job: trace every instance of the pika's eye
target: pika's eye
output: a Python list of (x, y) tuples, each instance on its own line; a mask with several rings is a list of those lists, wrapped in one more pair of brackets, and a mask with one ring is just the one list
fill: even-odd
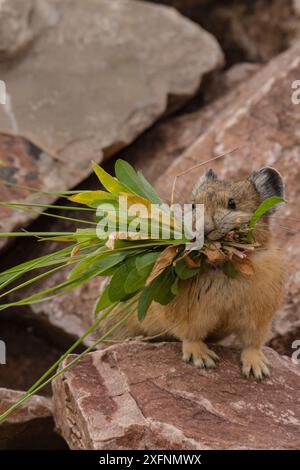
[(231, 198), (228, 201), (228, 208), (232, 210), (235, 210), (236, 208), (236, 203), (235, 199)]

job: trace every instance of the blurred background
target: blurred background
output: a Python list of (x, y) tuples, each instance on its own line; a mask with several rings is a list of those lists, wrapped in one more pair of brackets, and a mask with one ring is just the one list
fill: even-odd
[[(300, 2), (296, 0), (156, 0), (0, 0), (0, 75), (2, 95), (0, 110), (0, 201), (25, 201), (53, 203), (56, 197), (43, 194), (34, 195), (30, 188), (46, 193), (77, 189), (94, 189), (99, 186), (91, 171), (91, 159), (95, 160), (111, 172), (115, 158), (124, 158), (141, 170), (165, 200), (169, 200), (174, 176), (196, 164), (233, 149), (239, 149), (213, 165), (214, 170), (223, 178), (245, 177), (254, 170), (268, 165), (277, 168), (282, 174), (287, 187), (287, 205), (274, 216), (272, 226), (282, 250), (286, 282), (284, 302), (274, 321), (268, 344), (280, 354), (291, 356), (293, 341), (300, 338), (300, 310), (299, 303), (300, 215), (297, 203), (300, 191), (299, 133), (300, 115), (300, 42)], [(0, 312), (0, 339), (7, 348), (0, 367), (0, 410), (4, 410), (45, 371), (90, 324), (92, 309), (102, 281), (95, 279), (73, 293), (39, 304)], [(68, 449), (70, 444), (54, 431), (50, 386), (41, 397), (33, 397), (24, 408), (0, 426), (0, 449), (42, 448)], [(4, 205), (0, 205), (0, 231), (6, 233), (26, 228), (31, 231), (73, 231), (78, 223), (43, 216), (40, 210), (20, 211)], [(26, 239), (0, 238), (1, 270), (58, 248), (54, 242), (42, 244)], [(189, 201), (191, 188), (198, 174), (192, 172), (177, 181), (176, 201)], [(55, 273), (51, 278), (41, 282), (40, 287), (45, 288), (63, 279), (63, 274)], [(14, 301), (33, 292), (31, 287), (11, 296)]]

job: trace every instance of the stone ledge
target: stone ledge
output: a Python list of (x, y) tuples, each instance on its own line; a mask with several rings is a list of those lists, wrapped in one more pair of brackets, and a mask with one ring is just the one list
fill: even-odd
[(181, 361), (180, 343), (163, 343), (149, 344), (141, 342), (131, 342), (117, 345), (89, 354), (67, 372), (63, 378), (59, 377), (53, 384), (54, 396), (54, 414), (57, 428), (72, 449), (250, 449), (297, 449), (300, 445), (300, 410), (298, 393), (300, 370), (289, 358), (280, 356), (273, 349), (265, 348), (265, 352), (272, 365), (271, 377), (260, 383), (246, 379), (240, 374), (239, 351), (222, 347), (215, 348), (222, 359), (217, 370), (200, 370)]

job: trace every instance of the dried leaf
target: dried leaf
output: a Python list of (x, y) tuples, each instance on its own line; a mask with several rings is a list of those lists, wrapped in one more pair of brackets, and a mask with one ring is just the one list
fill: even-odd
[(205, 248), (203, 252), (207, 257), (210, 262), (215, 263), (222, 262), (226, 259), (226, 255), (221, 251), (214, 245), (210, 245), (209, 247)]
[(168, 246), (165, 250), (164, 249), (156, 261), (155, 264), (147, 281), (147, 285), (155, 278), (167, 267), (171, 265), (174, 259), (178, 252), (179, 247), (172, 245)]
[(80, 251), (80, 247), (79, 245), (75, 245), (72, 250), (70, 256), (72, 258), (76, 256), (77, 256)]
[(229, 247), (230, 246), (231, 246), (235, 248), (242, 249), (245, 251), (254, 251), (256, 246), (244, 243), (241, 243), (233, 241), (228, 243), (230, 243)]

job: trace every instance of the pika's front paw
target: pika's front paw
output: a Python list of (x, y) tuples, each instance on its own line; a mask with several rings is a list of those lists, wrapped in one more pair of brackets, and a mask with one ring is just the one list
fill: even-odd
[(216, 361), (220, 359), (217, 354), (206, 346), (206, 344), (201, 341), (193, 342), (187, 341), (183, 341), (182, 347), (183, 349), (183, 359), (186, 363), (192, 360), (195, 366), (201, 368), (216, 368)]
[(257, 380), (261, 380), (265, 377), (271, 375), (268, 367), (269, 363), (263, 352), (257, 349), (252, 348), (248, 348), (243, 350), (241, 356), (242, 368), (242, 372), (248, 379), (252, 373)]

